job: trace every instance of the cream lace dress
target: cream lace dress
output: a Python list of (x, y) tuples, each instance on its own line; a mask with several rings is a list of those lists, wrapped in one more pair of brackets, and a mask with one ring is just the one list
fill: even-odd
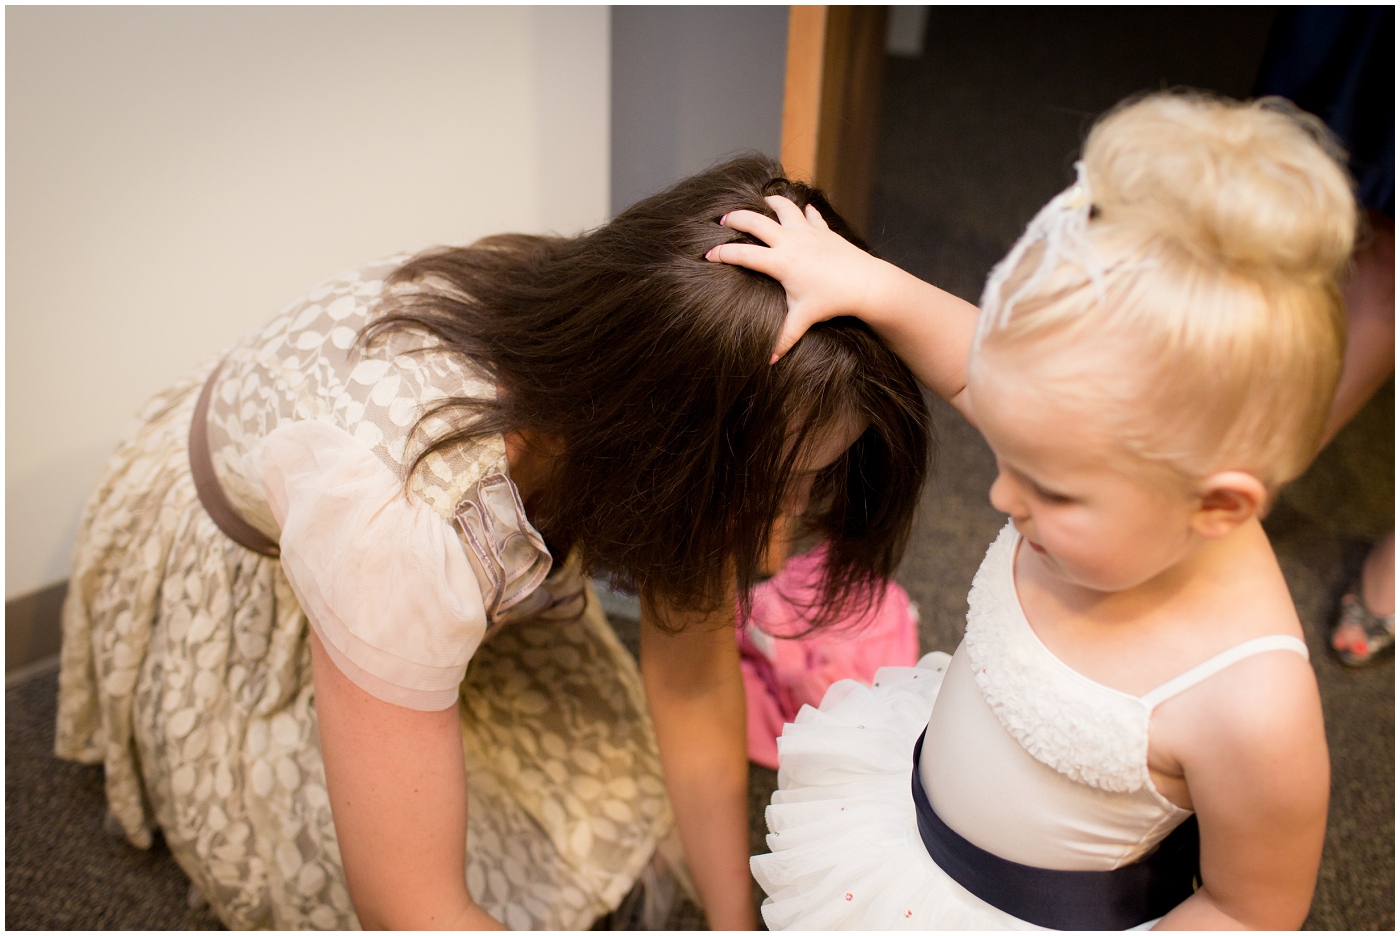
[(152, 400), (106, 467), (81, 519), (65, 611), (56, 750), (60, 757), (103, 765), (111, 814), (133, 844), (147, 848), (159, 827), (176, 859), (230, 928), (357, 928), (339, 856), (319, 748), (307, 633), (312, 626), (347, 677), (378, 698), (419, 710), (459, 709), (469, 789), (466, 884), (482, 907), (512, 928), (578, 929), (617, 906), (662, 844), (675, 857), (673, 825), (636, 664), (611, 631), (590, 588), (571, 563), (554, 569), (508, 478), (503, 438), (485, 437), (428, 459), (405, 485), (408, 432), (427, 404), (446, 395), (495, 393), (460, 358), (442, 351), (405, 354), (422, 339), (396, 337), (365, 352), (354, 343), (390, 273), (408, 257), (394, 257), (324, 282), (225, 354), (207, 417), (214, 468), (233, 507), (282, 546), (280, 562), (237, 546), (217, 528), (197, 500), (186, 451), (192, 412), (201, 387), (219, 361), (210, 361)]
[(926, 728), (918, 776), (936, 814), (959, 835), (985, 851), (1020, 864), (1056, 870), (1107, 871), (1136, 862), (1191, 815), (1157, 792), (1147, 766), (1150, 718), (1155, 707), (1248, 655), (1276, 651), (1308, 653), (1301, 639), (1278, 635), (1247, 641), (1200, 664), (1143, 696), (1132, 696), (1090, 680), (1053, 655), (1028, 625), (1016, 592), (1013, 573), (1019, 537), (1009, 523), (989, 549), (971, 588), (965, 640), (954, 654), (928, 653), (917, 666), (880, 669), (871, 688), (848, 680), (832, 685), (819, 708), (805, 707), (779, 740), (779, 786), (767, 811), (771, 853), (752, 858), (753, 873), (769, 896), (762, 913), (770, 929), (913, 929), (976, 930), (1040, 928), (984, 902), (957, 883), (932, 860), (919, 834), (911, 786), (914, 742)]

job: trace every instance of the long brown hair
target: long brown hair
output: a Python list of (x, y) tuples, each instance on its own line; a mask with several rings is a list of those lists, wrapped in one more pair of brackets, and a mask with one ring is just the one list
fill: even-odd
[(742, 603), (759, 577), (764, 549), (808, 444), (843, 423), (868, 426), (851, 448), (815, 478), (805, 529), (829, 541), (822, 599), (809, 616), (814, 626), (848, 613), (871, 581), (890, 576), (902, 555), (930, 458), (929, 418), (920, 389), (908, 369), (858, 319), (842, 318), (814, 326), (776, 366), (768, 363), (787, 309), (783, 286), (767, 276), (703, 259), (711, 246), (748, 237), (717, 223), (724, 213), (741, 208), (773, 214), (762, 198), (776, 193), (816, 207), (839, 234), (857, 240), (819, 191), (784, 177), (780, 164), (752, 154), (727, 162), (640, 202), (592, 232), (573, 238), (504, 235), (419, 255), (392, 274), (389, 295), (385, 312), (366, 329), (365, 339), (404, 329), (428, 332), (475, 363), (504, 390), (496, 399), (448, 399), (430, 410), (457, 428), (427, 440), (417, 457), (481, 434), (524, 430), (559, 443), (545, 492), (527, 505), (532, 520), (558, 557), (576, 545), (586, 573), (604, 576), (616, 587), (682, 611), (713, 611), (725, 605), (731, 577)]

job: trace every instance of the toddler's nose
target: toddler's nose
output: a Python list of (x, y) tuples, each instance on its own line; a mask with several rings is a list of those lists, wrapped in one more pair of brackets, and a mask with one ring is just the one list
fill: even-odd
[(993, 507), (1017, 520), (1025, 519), (1029, 516), (1024, 499), (1020, 497), (1015, 484), (1004, 471), (999, 472), (989, 491), (989, 498)]

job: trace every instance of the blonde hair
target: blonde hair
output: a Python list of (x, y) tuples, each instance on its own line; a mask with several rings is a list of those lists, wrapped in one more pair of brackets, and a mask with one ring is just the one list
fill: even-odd
[[(983, 347), (1035, 344), (1040, 351), (1081, 349), (1089, 373), (1051, 388), (1092, 400), (1130, 452), (1195, 479), (1223, 469), (1247, 470), (1272, 490), (1304, 471), (1320, 439), (1337, 382), (1345, 340), (1345, 317), (1338, 282), (1352, 249), (1357, 223), (1356, 201), (1337, 146), (1321, 122), (1279, 98), (1243, 103), (1174, 91), (1125, 102), (1098, 121), (1085, 143), (1079, 184), (1049, 204), (989, 281), (972, 367)], [(1092, 373), (1107, 355), (1088, 353), (1094, 347), (1113, 351), (1105, 373)]]

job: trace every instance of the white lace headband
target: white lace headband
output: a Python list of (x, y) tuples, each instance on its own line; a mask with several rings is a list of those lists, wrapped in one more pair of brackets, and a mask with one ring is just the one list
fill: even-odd
[[(1080, 161), (1075, 163), (1077, 178), (1075, 183), (1054, 197), (1036, 214), (1012, 249), (991, 271), (984, 289), (976, 339), (978, 343), (991, 331), (1005, 322), (1013, 306), (1036, 289), (1064, 262), (1074, 263), (1084, 269), (1097, 290), (1102, 290), (1103, 268), (1086, 234), (1092, 208), (1092, 194), (1084, 164)], [(1036, 268), (1009, 298), (1002, 295), (1006, 282), (1031, 246), (1044, 241), (1045, 248)]]

